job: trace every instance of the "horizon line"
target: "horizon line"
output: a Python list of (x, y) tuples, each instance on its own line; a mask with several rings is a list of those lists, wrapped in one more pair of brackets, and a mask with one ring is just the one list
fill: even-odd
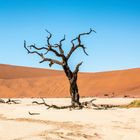
[[(63, 72), (63, 70), (50, 68), (38, 67), (32, 66), (22, 65), (10, 64), (4, 63), (0, 63), (0, 65), (5, 65), (6, 67), (6, 65), (18, 67), (32, 68), (35, 69), (43, 69), (47, 70), (58, 71)], [(108, 70), (102, 71), (79, 71), (79, 73), (96, 73), (109, 72), (121, 71), (126, 70), (136, 69), (140, 69), (140, 67), (131, 67), (133, 68), (119, 69)]]

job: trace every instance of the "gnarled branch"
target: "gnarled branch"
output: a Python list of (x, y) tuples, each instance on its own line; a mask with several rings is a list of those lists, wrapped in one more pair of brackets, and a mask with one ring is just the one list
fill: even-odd
[[(47, 38), (47, 45), (45, 45), (49, 47), (47, 48), (49, 52), (50, 51), (54, 53), (55, 53), (55, 55), (59, 57), (63, 57), (63, 54), (64, 52), (61, 46), (62, 46), (62, 43), (65, 39), (65, 35), (64, 37), (61, 41), (60, 39), (60, 43), (55, 45), (52, 45), (50, 42), (51, 37), (52, 39), (52, 34), (47, 30), (45, 31), (49, 33), (49, 36)], [(54, 49), (52, 48), (57, 48), (58, 47), (60, 51), (60, 53), (59, 53)]]
[(62, 42), (65, 41), (65, 36), (64, 34), (64, 38), (62, 38), (59, 42), (59, 44), (56, 44), (59, 49), (59, 50), (62, 56), (63, 54), (64, 56), (64, 50), (62, 48)]
[(43, 102), (40, 102), (34, 101), (31, 103), (39, 105), (44, 105), (48, 108), (47, 109), (53, 108), (54, 109), (71, 109), (69, 110), (76, 109), (83, 109), (84, 108), (89, 109), (104, 110), (109, 108), (118, 107), (120, 106), (118, 105), (103, 104), (97, 105), (92, 102), (96, 100), (97, 99), (92, 99), (88, 101), (81, 102), (80, 106), (74, 106), (70, 105), (64, 106), (51, 105), (47, 104), (43, 98), (42, 99)]
[(84, 62), (80, 62), (79, 65), (78, 63), (73, 73), (77, 74), (79, 70), (79, 68), (82, 64)]
[[(31, 47), (32, 48), (39, 50), (41, 50), (41, 48), (38, 48), (34, 46), (36, 45), (26, 46), (26, 41), (24, 41), (24, 47), (27, 51), (28, 53), (32, 54), (36, 54), (41, 57), (42, 60), (39, 62), (41, 63), (45, 61), (51, 62), (49, 64), (50, 68), (54, 63), (59, 65), (63, 65), (63, 63), (59, 61), (54, 59), (47, 58), (42, 54), (44, 53), (40, 53), (37, 51), (31, 51)], [(30, 49), (26, 48), (29, 47)], [(44, 49), (43, 47), (42, 49)], [(47, 51), (47, 48), (46, 49)], [(52, 51), (52, 50), (51, 49), (51, 51)]]
[(36, 113), (32, 112), (29, 111), (29, 113), (28, 111), (29, 115), (40, 115), (40, 113)]
[(11, 99), (10, 98), (6, 101), (2, 99), (0, 99), (0, 103), (5, 103), (10, 104), (14, 103), (15, 104), (20, 104), (21, 102), (22, 101), (18, 100)]
[(47, 45), (52, 46), (50, 44), (50, 40), (52, 36), (52, 35), (47, 29), (45, 30), (49, 35), (47, 38)]
[[(27, 51), (28, 53), (32, 54), (36, 54), (40, 56), (42, 60), (42, 61), (39, 62), (41, 63), (45, 61), (49, 61), (49, 63), (50, 61), (49, 66), (52, 66), (54, 63), (59, 65), (63, 65), (63, 63), (59, 61), (54, 59), (47, 58), (43, 55), (45, 55), (49, 52), (53, 52), (57, 57), (61, 57), (63, 60), (64, 56), (63, 54), (64, 52), (61, 46), (62, 46), (62, 43), (65, 39), (65, 35), (64, 37), (61, 41), (60, 39), (60, 43), (58, 45), (60, 52), (60, 54), (57, 50), (53, 49), (57, 46), (51, 44), (50, 41), (51, 37), (52, 39), (52, 34), (47, 30), (45, 31), (50, 34), (49, 35), (47, 38), (47, 43), (46, 47), (37, 47), (34, 45), (26, 46), (26, 41), (24, 41), (24, 47)], [(47, 51), (43, 54), (44, 53), (39, 53), (39, 51), (42, 51), (40, 50)], [(31, 49), (34, 49), (34, 51), (31, 51)]]
[[(65, 58), (69, 59), (73, 52), (78, 48), (82, 48), (84, 53), (87, 55), (88, 55), (85, 49), (87, 48), (82, 44), (81, 43), (81, 36), (88, 35), (92, 33), (90, 32), (95, 32), (96, 34), (96, 31), (92, 30), (91, 28), (89, 32), (79, 34), (77, 37), (72, 40), (71, 41), (72, 45), (71, 49), (67, 55), (67, 57)], [(74, 41), (78, 41), (78, 43), (76, 46), (74, 42)]]
[(48, 58), (45, 58), (41, 61), (39, 62), (42, 63), (46, 61), (47, 61), (51, 62), (49, 64), (50, 68), (54, 63), (59, 65), (63, 65), (63, 63), (57, 60)]
[(2, 99), (0, 99), (0, 103), (4, 103), (6, 102)]
[(56, 109), (63, 109), (72, 108), (74, 106), (71, 105), (67, 106), (63, 106), (51, 105), (47, 104), (43, 98), (41, 98), (43, 102), (39, 103), (41, 102), (34, 101), (32, 102), (33, 104), (44, 105), (48, 108), (47, 109), (53, 108)]

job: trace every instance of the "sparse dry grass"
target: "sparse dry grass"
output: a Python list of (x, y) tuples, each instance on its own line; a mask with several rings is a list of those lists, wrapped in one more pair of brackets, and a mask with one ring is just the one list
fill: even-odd
[(133, 101), (129, 104), (127, 105), (123, 105), (119, 107), (123, 108), (135, 108), (140, 107), (140, 100), (135, 100)]

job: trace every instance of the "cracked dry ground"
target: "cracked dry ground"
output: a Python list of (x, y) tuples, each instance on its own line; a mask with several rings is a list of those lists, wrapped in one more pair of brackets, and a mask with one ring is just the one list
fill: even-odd
[[(95, 131), (95, 127), (89, 124), (83, 125), (79, 123), (67, 122), (61, 122), (45, 121), (30, 119), (21, 119), (23, 118), (17, 119), (8, 119), (4, 117), (1, 117), (0, 122), (0, 124), (4, 123), (6, 124), (7, 122), (7, 128), (5, 126), (5, 129), (7, 129), (6, 132), (2, 132), (6, 134), (2, 138), (4, 138), (6, 140), (80, 140), (97, 140), (101, 138), (99, 134)], [(12, 135), (12, 137), (7, 137), (9, 136), (7, 135), (11, 133), (15, 133), (15, 134)], [(13, 127), (17, 127), (16, 131), (16, 134), (14, 128), (12, 129), (12, 125)], [(0, 137), (1, 139), (1, 136)]]
[[(27, 118), (28, 119), (23, 118), (13, 119), (9, 119), (5, 117), (1, 116), (0, 119), (0, 124), (4, 126), (5, 126), (2, 131), (0, 126), (0, 133), (1, 131), (0, 138), (2, 140), (110, 140), (115, 139), (126, 140), (130, 140), (134, 139), (137, 140), (140, 138), (135, 136), (139, 135), (140, 129), (135, 130), (135, 126), (133, 126), (133, 122), (132, 118), (130, 123), (129, 121), (128, 124), (124, 123), (120, 121), (113, 121), (112, 124), (105, 125), (101, 124), (92, 124), (94, 123), (88, 124), (90, 123), (85, 124), (70, 122), (62, 122), (48, 121), (31, 119)], [(127, 135), (124, 135), (124, 130), (125, 132)], [(128, 135), (130, 134), (132, 134), (133, 135)]]

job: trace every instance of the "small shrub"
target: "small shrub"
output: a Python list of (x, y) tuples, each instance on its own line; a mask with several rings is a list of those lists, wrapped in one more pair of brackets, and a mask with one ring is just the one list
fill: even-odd
[(131, 108), (135, 107), (133, 108), (140, 107), (140, 100), (135, 100), (133, 101), (129, 104), (127, 105), (123, 105), (119, 107), (126, 108)]
[(140, 100), (135, 100), (128, 105), (131, 107), (140, 107)]

